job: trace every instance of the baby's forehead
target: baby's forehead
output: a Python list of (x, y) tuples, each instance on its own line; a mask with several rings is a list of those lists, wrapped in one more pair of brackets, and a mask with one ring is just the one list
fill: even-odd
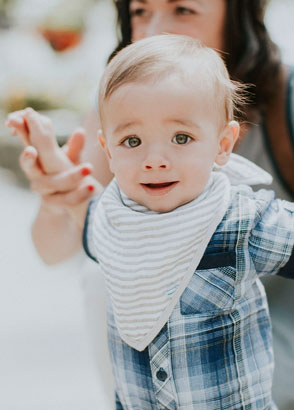
[[(165, 63), (156, 66), (156, 69), (146, 70), (141, 69), (140, 75), (130, 75), (117, 81), (114, 87), (108, 91), (110, 92), (100, 99), (100, 114), (102, 118), (105, 106), (112, 102), (113, 95), (126, 98), (127, 94), (126, 90), (144, 87), (150, 92), (154, 92), (155, 100), (158, 89), (159, 84), (162, 90), (165, 86), (167, 90), (178, 87), (179, 91), (183, 89), (187, 90), (190, 95), (201, 99), (203, 107), (205, 104), (212, 115), (217, 113), (220, 122), (226, 121), (227, 117), (226, 113), (227, 109), (227, 85), (228, 79), (219, 67), (212, 66), (212, 62), (206, 59), (197, 59), (186, 56), (179, 61), (176, 61), (174, 65)], [(141, 100), (144, 96), (144, 92), (137, 94), (137, 98)], [(182, 93), (179, 92), (179, 98), (182, 98)]]
[(104, 130), (117, 130), (117, 124), (127, 124), (130, 129), (142, 130), (146, 126), (153, 128), (156, 123), (159, 128), (164, 126), (166, 130), (174, 128), (191, 128), (195, 129), (195, 124), (216, 124), (223, 123), (224, 117), (224, 112), (217, 107), (210, 82), (205, 86), (203, 79), (199, 77), (190, 79), (186, 77), (184, 82), (180, 77), (181, 74), (173, 72), (159, 80), (155, 78), (150, 79), (146, 82), (137, 81), (125, 84), (116, 89), (113, 93), (104, 103), (102, 110), (102, 121)]
[[(115, 101), (122, 104), (131, 97), (133, 102), (140, 104), (145, 101), (146, 105), (146, 110), (150, 109), (149, 104), (161, 98), (179, 99), (182, 100), (184, 110), (186, 102), (189, 101), (193, 104), (200, 101), (202, 106), (206, 106), (213, 118), (217, 110), (219, 116), (223, 113), (225, 118), (224, 110), (221, 109), (225, 104), (225, 100), (224, 93), (213, 78), (202, 67), (195, 70), (190, 67), (190, 70), (182, 69), (173, 69), (168, 72), (164, 72), (159, 75), (150, 76), (144, 79), (136, 79), (136, 81), (131, 81), (127, 83), (123, 83), (103, 102), (110, 105)], [(147, 99), (147, 95), (152, 98)]]
[(191, 91), (197, 93), (202, 90), (206, 97), (206, 101), (210, 101), (220, 113), (228, 120), (232, 119), (234, 106), (237, 102), (236, 86), (230, 81), (228, 72), (220, 55), (215, 51), (202, 46), (200, 42), (184, 36), (163, 35), (156, 38), (151, 38), (135, 42), (119, 52), (110, 62), (105, 71), (100, 83), (99, 100), (99, 110), (103, 112), (103, 106), (119, 89), (127, 84), (147, 84), (151, 87), (158, 82), (163, 82), (171, 78), (177, 83), (188, 85)]
[[(206, 102), (208, 98), (215, 99), (216, 97), (221, 98), (220, 86), (218, 86), (217, 82), (210, 72), (203, 67), (203, 65), (194, 67), (185, 64), (174, 67), (169, 67), (168, 69), (145, 75), (140, 78), (128, 79), (128, 81), (122, 81), (107, 97), (104, 102), (111, 100), (111, 96), (121, 94), (128, 90), (145, 87), (151, 92), (158, 93), (158, 86), (166, 87), (166, 91), (168, 92), (171, 84), (175, 88), (188, 90), (192, 94), (196, 96), (200, 93), (204, 93)], [(142, 98), (142, 95), (138, 94), (138, 98)]]

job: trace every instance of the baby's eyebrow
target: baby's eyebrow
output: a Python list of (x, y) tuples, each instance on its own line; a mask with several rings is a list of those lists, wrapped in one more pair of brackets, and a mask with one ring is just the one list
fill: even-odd
[(195, 128), (200, 129), (202, 128), (195, 122), (189, 120), (181, 119), (168, 119), (167, 122), (174, 123), (178, 125), (186, 126)]
[(133, 126), (139, 125), (141, 123), (138, 121), (128, 121), (130, 122), (123, 123), (118, 125), (114, 130), (114, 134), (120, 133)]

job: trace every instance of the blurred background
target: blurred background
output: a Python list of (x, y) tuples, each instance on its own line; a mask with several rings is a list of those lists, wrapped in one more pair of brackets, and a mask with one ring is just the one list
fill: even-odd
[[(0, 409), (7, 410), (109, 410), (102, 384), (103, 371), (97, 372), (97, 361), (89, 340), (90, 336), (86, 320), (83, 292), (84, 281), (81, 255), (68, 262), (56, 267), (46, 267), (40, 260), (31, 242), (30, 228), (39, 206), (39, 198), (29, 191), (27, 183), (18, 166), (18, 157), (22, 149), (16, 138), (12, 137), (4, 124), (8, 112), (30, 106), (44, 112), (52, 118), (59, 142), (63, 143), (76, 126), (82, 125), (88, 111), (92, 109), (97, 86), (108, 56), (116, 44), (115, 33), (115, 18), (111, 0), (0, 0), (0, 231)], [(285, 63), (294, 64), (294, 0), (272, 0), (266, 18), (272, 37), (281, 48)]]

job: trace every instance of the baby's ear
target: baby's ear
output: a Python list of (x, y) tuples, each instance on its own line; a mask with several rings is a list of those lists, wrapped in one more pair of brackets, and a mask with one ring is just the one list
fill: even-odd
[(106, 140), (103, 133), (102, 129), (99, 129), (97, 133), (98, 135), (99, 142), (102, 148), (105, 152), (109, 160), (110, 158), (111, 160), (111, 156), (107, 146)]
[(112, 158), (111, 154), (107, 145), (107, 141), (105, 137), (104, 136), (102, 129), (99, 129), (97, 135), (98, 133), (98, 138), (101, 146), (105, 153), (107, 157), (110, 170), (113, 172), (112, 167)]
[(97, 134), (100, 144), (103, 149), (105, 148), (105, 140), (104, 138), (102, 129), (98, 129)]
[(219, 137), (219, 151), (217, 154), (215, 161), (217, 164), (221, 166), (226, 164), (232, 151), (235, 144), (239, 136), (240, 128), (240, 124), (236, 121), (230, 121), (226, 126)]

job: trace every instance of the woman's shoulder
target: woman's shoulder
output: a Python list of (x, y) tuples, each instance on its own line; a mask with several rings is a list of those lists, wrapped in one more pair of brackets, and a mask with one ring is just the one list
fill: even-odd
[(283, 66), (283, 71), (281, 75), (281, 86), (275, 97), (269, 102), (267, 107), (261, 114), (260, 121), (252, 125), (240, 144), (236, 150), (237, 153), (242, 155), (260, 166), (273, 175), (274, 180), (272, 188), (274, 189), (279, 197), (286, 199), (293, 199), (294, 189), (294, 175), (293, 166), (294, 160), (293, 156), (294, 138), (294, 67)]
[(287, 101), (286, 100), (287, 117), (288, 125), (290, 132), (290, 136), (291, 140), (292, 148), (294, 148), (294, 66), (291, 66), (287, 69), (289, 70), (289, 74), (287, 86), (287, 97), (286, 95)]
[(283, 66), (281, 74), (281, 79), (280, 86), (275, 97), (269, 102), (264, 114), (263, 129), (265, 139), (265, 143), (280, 182), (293, 198), (294, 192), (294, 175), (293, 168), (294, 158), (293, 147), (294, 137), (293, 108), (294, 102), (293, 71), (293, 67)]

